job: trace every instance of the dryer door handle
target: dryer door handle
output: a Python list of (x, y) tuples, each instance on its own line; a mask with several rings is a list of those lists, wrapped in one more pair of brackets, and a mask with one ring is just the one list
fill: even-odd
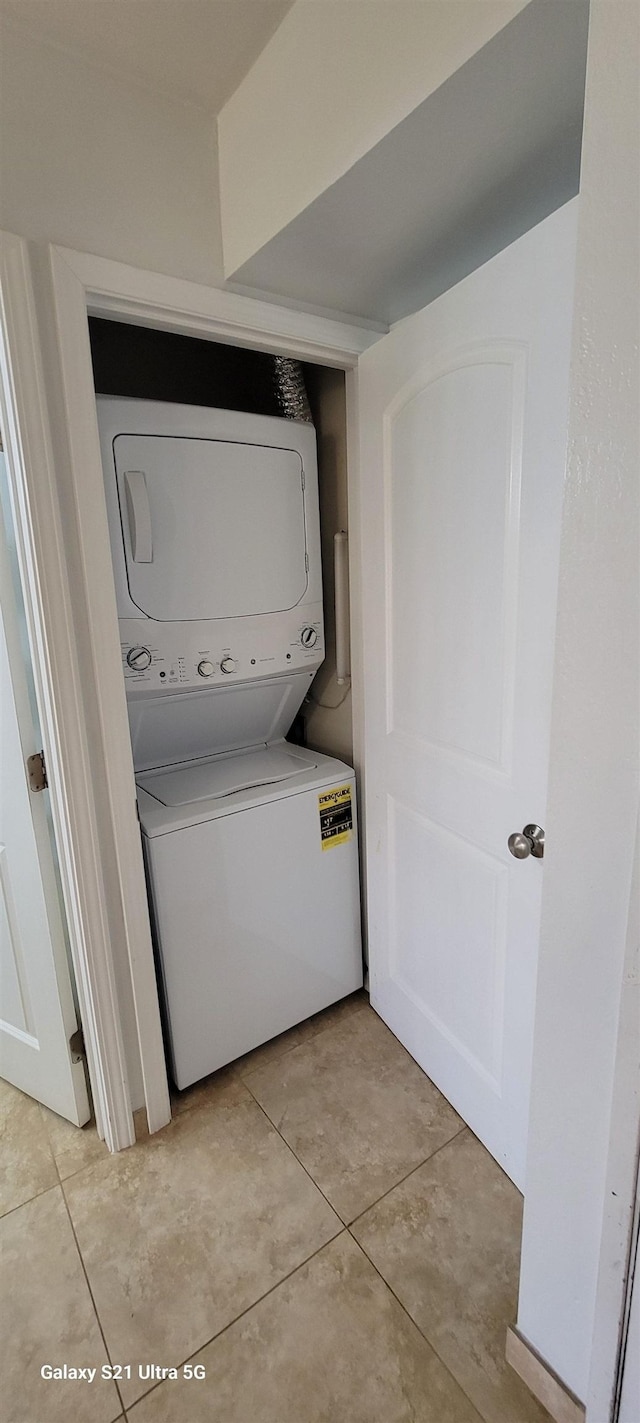
[(143, 470), (125, 471), (124, 478), (127, 513), (133, 562), (142, 563), (149, 563), (153, 561), (153, 547), (150, 508), (145, 476)]

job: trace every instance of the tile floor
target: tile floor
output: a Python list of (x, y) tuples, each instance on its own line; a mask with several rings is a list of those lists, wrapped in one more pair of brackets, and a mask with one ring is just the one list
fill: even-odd
[[(0, 1116), (3, 1126), (0, 1244), (2, 1267), (2, 1423), (295, 1423), (549, 1423), (543, 1411), (504, 1362), (505, 1327), (515, 1319), (521, 1211), (519, 1194), (359, 993), (177, 1097), (171, 1125), (122, 1154), (109, 1156), (92, 1127), (79, 1131), (0, 1082)], [(94, 1381), (41, 1379), (43, 1363), (98, 1369)], [(133, 1367), (116, 1383), (99, 1375), (108, 1362)], [(178, 1369), (179, 1378), (157, 1382), (150, 1365)], [(186, 1360), (197, 1376), (183, 1377)]]

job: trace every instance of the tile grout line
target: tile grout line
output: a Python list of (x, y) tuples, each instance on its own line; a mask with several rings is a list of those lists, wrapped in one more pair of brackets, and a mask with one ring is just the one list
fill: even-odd
[[(279, 1280), (270, 1289), (260, 1296), (232, 1319), (220, 1330), (212, 1335), (176, 1365), (177, 1369), (183, 1367), (185, 1363), (196, 1357), (202, 1350), (224, 1335), (229, 1328), (248, 1313), (294, 1275), (298, 1271), (308, 1264), (324, 1249), (346, 1231), (348, 1234), (348, 1227), (332, 1204), (296, 1155), (269, 1117), (262, 1105), (256, 1098), (247, 1083), (246, 1079), (242, 1078), (238, 1075), (238, 1080), (242, 1082), (246, 1089), (252, 1102), (257, 1106), (269, 1124), (278, 1135), (285, 1146), (292, 1156), (300, 1166), (309, 1180), (325, 1201), (335, 1216), (339, 1224), (339, 1229), (326, 1241)], [(181, 1113), (176, 1114), (175, 1120), (178, 1120), (189, 1112), (206, 1108), (207, 1102), (201, 1102), (189, 1107), (185, 1107)], [(129, 1406), (133, 1408), (140, 1401), (158, 1388), (163, 1381), (158, 1381)], [(298, 1043), (289, 1048), (277, 1058), (272, 1059), (274, 1062), (279, 1060), (297, 1047), (304, 1045)], [(327, 1029), (322, 1029), (318, 1034), (314, 1034), (312, 1038), (318, 1037), (332, 1025), (327, 1025)], [(354, 1009), (354, 1014), (359, 1013), (367, 1005), (363, 1003), (362, 1008)], [(94, 1307), (98, 1316), (98, 1312), (94, 1300)]]
[[(326, 1241), (279, 1280), (265, 1292), (232, 1319), (221, 1329), (208, 1338), (193, 1351), (178, 1362), (175, 1367), (180, 1368), (191, 1359), (195, 1358), (203, 1349), (220, 1337), (235, 1323), (288, 1280), (298, 1270), (306, 1265), (329, 1244), (347, 1230), (345, 1224), (328, 1200), (327, 1203), (332, 1210), (339, 1224), (339, 1229)], [(84, 1274), (108, 1360), (112, 1363), (111, 1355), (109, 1350), (95, 1299), (91, 1287), (72, 1219), (64, 1188), (64, 1182), (60, 1177), (55, 1157), (53, 1157), (60, 1185), (72, 1232)], [(150, 1393), (159, 1388), (162, 1381), (160, 1380), (134, 1400), (134, 1402), (128, 1406), (132, 1408), (144, 1398), (148, 1397)], [(194, 1103), (192, 1107), (185, 1108), (182, 1112), (177, 1114), (173, 1120), (178, 1121), (181, 1117), (191, 1111), (206, 1108), (206, 1102)], [(277, 1131), (273, 1123), (271, 1123), (266, 1113), (249, 1088), (247, 1088), (251, 1101), (257, 1105), (271, 1126)], [(125, 1409), (121, 1393), (116, 1380), (113, 1380), (122, 1409)], [(94, 1165), (92, 1161), (79, 1168), (73, 1175), (74, 1176)], [(291, 1153), (294, 1159), (298, 1159), (279, 1132), (278, 1134), (283, 1143)], [(324, 1194), (319, 1187), (315, 1187), (326, 1201)], [(124, 1413), (121, 1415), (126, 1419), (128, 1414)], [(244, 1082), (238, 1073), (238, 1080)], [(73, 1178), (65, 1176), (65, 1181)], [(306, 1176), (310, 1174), (304, 1168)], [(295, 1043), (294, 1047), (301, 1045)], [(320, 1036), (320, 1033), (313, 1036)], [(292, 1051), (293, 1047), (287, 1051)], [(283, 1052), (282, 1056), (287, 1055)]]
[[(480, 1410), (478, 1405), (441, 1355), (436, 1345), (413, 1317), (368, 1252), (365, 1244), (354, 1235), (352, 1227), (357, 1225), (373, 1206), (377, 1205), (397, 1188), (394, 1186), (346, 1226), (347, 1231), (399, 1305), (407, 1317), (435, 1355), (446, 1372), (452, 1379), (477, 1414), (482, 1423), (491, 1423)], [(448, 1142), (444, 1143), (396, 1185), (403, 1184), (424, 1165), (431, 1161), (446, 1147), (466, 1132), (473, 1136), (470, 1128), (465, 1123)]]
[[(46, 1120), (43, 1115), (43, 1119), (50, 1151), (53, 1159), (57, 1177), (64, 1199), (64, 1192), (62, 1189), (62, 1179), (59, 1168), (57, 1157), (54, 1150), (48, 1126)], [(42, 1104), (41, 1106), (41, 1112), (42, 1110)], [(65, 1201), (65, 1207), (66, 1205), (66, 1199)], [(75, 1239), (75, 1232), (74, 1237)], [(77, 1247), (77, 1240), (76, 1245)]]
[[(376, 1273), (396, 1300), (409, 1320), (418, 1331), (447, 1373), (452, 1379), (475, 1411), (482, 1423), (492, 1423), (480, 1410), (478, 1403), (473, 1399), (462, 1382), (457, 1378), (449, 1364), (442, 1357), (436, 1344), (413, 1317), (369, 1253), (365, 1244), (354, 1235), (352, 1229), (373, 1206), (370, 1206), (345, 1227), (356, 1244), (362, 1251)], [(464, 1123), (461, 1129), (420, 1165), (424, 1165), (433, 1160), (435, 1156), (466, 1132), (474, 1136), (469, 1127)], [(420, 1169), (419, 1165), (397, 1184), (401, 1185)], [(396, 1187), (392, 1187), (374, 1205), (385, 1199)]]
[[(293, 1043), (267, 1063), (254, 1066), (244, 1077), (238, 1072), (236, 1079), (246, 1090), (249, 1098), (258, 1108), (334, 1215), (338, 1228), (333, 1235), (254, 1300), (183, 1359), (176, 1367), (181, 1367), (219, 1339), (233, 1326), (314, 1260), (320, 1253), (346, 1233), (364, 1256), (411, 1324), (435, 1355), (447, 1374), (461, 1391), (480, 1420), (485, 1419), (479, 1407), (439, 1353), (437, 1347), (416, 1321), (354, 1232), (365, 1216), (448, 1146), (471, 1129), (463, 1122), (448, 1140), (443, 1142), (348, 1222), (343, 1218), (253, 1092), (249, 1080), (264, 1067), (279, 1062), (299, 1047), (305, 1047), (335, 1027), (336, 1023), (328, 1023), (301, 1042)], [(9, 1215), (54, 1189), (59, 1185), (107, 1359), (111, 1365), (111, 1355), (79, 1243), (65, 1190), (65, 1183), (98, 1163), (93, 1159), (83, 1163), (62, 1179), (46, 1119), (42, 1114), (48, 1148), (58, 1180), (3, 1213)], [(208, 1110), (207, 1100), (191, 1104), (175, 1115), (174, 1122), (193, 1111)], [(163, 1380), (159, 1380), (127, 1406), (131, 1409), (159, 1388)], [(118, 1382), (113, 1378), (121, 1412), (118, 1417), (126, 1421), (128, 1417)], [(369, 1006), (366, 1001), (354, 1007), (344, 1019), (355, 1018)]]
[[(493, 1423), (492, 1419), (487, 1419), (477, 1403), (440, 1353), (437, 1345), (413, 1317), (367, 1250), (366, 1245), (353, 1234), (353, 1228), (372, 1209), (373, 1204), (346, 1226), (348, 1232), (362, 1251), (373, 1268), (438, 1359), (442, 1366), (452, 1379), (475, 1411), (482, 1423)], [(466, 1123), (448, 1142), (443, 1143), (435, 1152), (405, 1177), (402, 1182), (397, 1182), (398, 1186), (404, 1183), (424, 1165), (433, 1160), (435, 1156), (466, 1132), (475, 1140), (479, 1140)], [(374, 1205), (385, 1199), (397, 1187), (391, 1187)]]
[[(287, 1149), (302, 1168), (309, 1179), (334, 1213), (339, 1224), (339, 1229), (322, 1245), (305, 1258), (271, 1287), (225, 1325), (223, 1329), (212, 1335), (176, 1365), (178, 1369), (224, 1333), (229, 1328), (288, 1279), (311, 1260), (324, 1248), (349, 1228), (305, 1168), (286, 1141), (249, 1088), (246, 1087), (251, 1100), (259, 1109), (266, 1119), (276, 1132)], [(56, 1172), (57, 1180), (50, 1185), (26, 1200), (11, 1208), (1, 1216), (0, 1220), (20, 1209), (25, 1205), (51, 1191), (60, 1189), (76, 1247), (103, 1343), (109, 1364), (113, 1363), (101, 1320), (77, 1237), (65, 1191), (65, 1183), (85, 1171), (96, 1165), (96, 1161), (86, 1162), (74, 1172), (61, 1178), (57, 1160), (53, 1150), (45, 1123), (45, 1128), (47, 1132), (47, 1141)], [(202, 1102), (184, 1109), (182, 1113), (177, 1113), (173, 1120), (177, 1122), (181, 1117), (194, 1110), (206, 1109), (208, 1103)], [(136, 1403), (160, 1386), (159, 1381), (133, 1402)], [(116, 1388), (121, 1407), (125, 1408), (118, 1385), (118, 1381), (112, 1380)], [(302, 1044), (295, 1044), (280, 1056), (284, 1057), (289, 1052)], [(238, 1074), (238, 1080), (245, 1082)], [(320, 1032), (314, 1036), (320, 1036)], [(321, 1032), (327, 1031), (323, 1028)]]
[[(71, 1213), (62, 1181), (60, 1187), (71, 1230), (84, 1276), (98, 1326), (109, 1364), (113, 1367), (113, 1361), (97, 1306), (80, 1246)], [(119, 1401), (121, 1412), (124, 1413), (124, 1403), (117, 1380), (112, 1379)]]
[[(70, 1179), (82, 1171), (95, 1164), (99, 1157), (83, 1163), (75, 1170), (62, 1177), (59, 1166), (58, 1157), (54, 1148), (46, 1118), (43, 1117), (43, 1121), (47, 1135), (48, 1143), (60, 1185), (62, 1186), (64, 1181)], [(77, 1127), (72, 1123), (74, 1129), (81, 1132), (84, 1129), (81, 1127)], [(44, 1104), (40, 1104), (41, 1109)], [(60, 1155), (65, 1155), (63, 1151)]]
[[(441, 1365), (473, 1408), (482, 1423), (486, 1423), (474, 1402), (415, 1320), (371, 1258), (362, 1244), (356, 1237), (351, 1229), (366, 1213), (383, 1200), (394, 1190), (405, 1182), (426, 1164), (431, 1161), (444, 1149), (469, 1129), (465, 1122), (451, 1137), (392, 1186), (349, 1223), (343, 1222), (344, 1229), (368, 1260), (377, 1275), (396, 1301), (406, 1317), (438, 1359)], [(252, 1097), (280, 1138), (304, 1171), (308, 1178), (320, 1193), (339, 1219), (342, 1219), (335, 1207), (285, 1139), (262, 1105), (248, 1087)]]
[[(253, 1067), (244, 1076), (240, 1070), (235, 1073), (235, 1079), (246, 1085), (247, 1078), (264, 1067), (269, 1066), (273, 1063), (280, 1061), (287, 1055), (319, 1037), (325, 1032), (337, 1025), (333, 1023), (328, 1023), (323, 1027), (319, 1028), (317, 1032), (311, 1034), (300, 1042), (294, 1043), (283, 1049), (281, 1053), (269, 1058), (267, 1062)], [(179, 1112), (175, 1113), (177, 1117), (207, 1104), (204, 1102), (195, 1102), (192, 1104), (182, 1106)], [(354, 1007), (350, 1014), (344, 1014), (347, 1019), (352, 1016), (354, 1016), (370, 1007), (368, 1000), (358, 1007)], [(329, 1012), (334, 1005), (330, 1005), (330, 1007), (325, 1011)], [(253, 1051), (260, 1052), (260, 1047)], [(225, 1071), (224, 1067), (218, 1071)], [(376, 1011), (371, 1009), (372, 1012)], [(266, 1046), (266, 1044), (260, 1046)]]
[[(55, 1188), (60, 1182), (60, 1178), (56, 1159), (53, 1150), (47, 1125), (42, 1110), (42, 1104), (37, 1102), (40, 1119), (45, 1133), (46, 1143), (56, 1175), (56, 1180), (48, 1185), (10, 1207), (5, 1211), (0, 1212), (0, 1221), (25, 1205), (45, 1194), (50, 1190)], [(30, 1101), (36, 1102), (36, 1098), (29, 1098), (27, 1094), (19, 1094)], [(15, 1089), (18, 1093), (21, 1089)]]
[[(238, 1074), (243, 1082), (252, 1075), (263, 1067), (269, 1066), (300, 1047), (304, 1047), (310, 1042), (314, 1042), (326, 1032), (339, 1025), (340, 1019), (335, 1022), (326, 1024), (300, 1042), (293, 1044), (277, 1056), (270, 1059), (265, 1063), (251, 1068), (244, 1077), (240, 1073)], [(346, 1021), (356, 1016), (370, 1006), (367, 1002), (353, 1008), (350, 1013), (344, 1015)], [(331, 1011), (331, 1007), (325, 1011)]]
[[(339, 1239), (341, 1235), (347, 1234), (365, 1257), (382, 1283), (392, 1296), (412, 1326), (432, 1351), (445, 1371), (473, 1408), (481, 1423), (488, 1423), (462, 1385), (442, 1358), (435, 1347), (411, 1315), (392, 1287), (382, 1274), (361, 1243), (352, 1233), (349, 1227), (341, 1222), (343, 1228), (284, 1276), (262, 1295), (235, 1316), (226, 1325), (178, 1363), (175, 1367), (182, 1368), (184, 1364), (194, 1359), (212, 1344), (220, 1339), (237, 1323), (301, 1270), (307, 1266), (332, 1243)], [(132, 1409), (140, 1402), (149, 1397), (151, 1393), (158, 1390), (164, 1381), (160, 1380), (131, 1404), (128, 1407)], [(124, 1413), (124, 1419), (128, 1419), (128, 1414)]]
[(443, 1148), (447, 1146), (465, 1131), (470, 1130), (465, 1123), (450, 1137), (397, 1181), (349, 1221), (345, 1221), (335, 1205), (326, 1194), (290, 1144), (283, 1135), (262, 1104), (255, 1096), (250, 1087), (245, 1083), (253, 1100), (263, 1113), (269, 1123), (278, 1134), (285, 1145), (313, 1184), (347, 1230), (364, 1215), (423, 1166), (434, 1158)]
[[(237, 1323), (290, 1279), (299, 1271), (303, 1269), (325, 1249), (343, 1234), (350, 1233), (341, 1221), (341, 1228), (335, 1235), (321, 1245), (248, 1306), (236, 1315), (221, 1329), (211, 1336), (174, 1366), (179, 1369), (199, 1355), (206, 1348), (223, 1337), (230, 1328)], [(163, 1385), (166, 1380), (159, 1380), (149, 1389), (127, 1407), (131, 1410), (140, 1402)]]
[[(435, 1156), (468, 1128), (464, 1123), (452, 1137), (419, 1163), (372, 1202), (349, 1223), (345, 1221), (284, 1137), (254, 1094), (247, 1079), (262, 1069), (258, 1065), (244, 1077), (238, 1072), (237, 1078), (245, 1087), (250, 1097), (318, 1192), (335, 1215), (339, 1228), (332, 1236), (226, 1324), (223, 1328), (212, 1335), (175, 1366), (180, 1368), (225, 1334), (230, 1328), (308, 1264), (330, 1244), (339, 1238), (341, 1234), (347, 1233), (362, 1252), (382, 1282), (389, 1291), (413, 1326), (437, 1356), (443, 1367), (459, 1388), (460, 1384), (437, 1353), (430, 1341), (413, 1319), (361, 1244), (353, 1234), (350, 1225), (355, 1225), (358, 1220)], [(50, 1148), (71, 1228), (108, 1360), (112, 1362), (110, 1353), (73, 1223), (57, 1161), (48, 1137)], [(159, 1388), (164, 1381), (160, 1380), (129, 1404), (131, 1409)], [(176, 1115), (175, 1120), (192, 1111), (206, 1108), (206, 1102), (194, 1103)], [(270, 1061), (275, 1062), (280, 1061), (299, 1046), (306, 1046), (305, 1042), (293, 1044)], [(96, 1163), (91, 1160), (63, 1179), (69, 1180)], [(117, 1381), (113, 1379), (124, 1419), (128, 1417)], [(305, 1040), (311, 1042), (336, 1025), (328, 1024)], [(353, 1011), (353, 1017), (365, 1010), (368, 1004), (364, 1003)], [(473, 1400), (467, 1400), (475, 1407)], [(465, 1397), (469, 1396), (461, 1389)]]
[(40, 1198), (51, 1190), (55, 1190), (61, 1183), (59, 1177), (49, 1185), (36, 1193), (15, 1205), (10, 1207), (0, 1215), (0, 1222), (6, 1219), (11, 1215), (25, 1206)]
[[(413, 1326), (433, 1351), (446, 1371), (474, 1408), (475, 1404), (440, 1356), (436, 1348), (411, 1315), (369, 1255), (365, 1247), (355, 1236), (351, 1228), (364, 1215), (394, 1190), (405, 1182), (428, 1161), (432, 1160), (437, 1154), (465, 1131), (469, 1130), (464, 1124), (450, 1140), (444, 1143), (396, 1183), (348, 1224), (344, 1222), (335, 1208), (272, 1121), (262, 1106), (248, 1089), (253, 1100), (293, 1157), (302, 1168), (305, 1174), (334, 1213), (340, 1224), (340, 1229), (332, 1236), (254, 1301), (230, 1320), (223, 1328), (212, 1335), (176, 1365), (180, 1369), (185, 1363), (194, 1358), (212, 1343), (219, 1339), (236, 1323), (306, 1266), (329, 1245), (345, 1233), (349, 1235), (371, 1265), (377, 1275), (396, 1301)], [(75, 1230), (64, 1188), (64, 1181), (59, 1177), (59, 1185), (74, 1240), (108, 1361), (112, 1364), (112, 1359)], [(136, 1399), (130, 1407), (134, 1406), (159, 1388), (162, 1381), (158, 1381)], [(114, 1379), (114, 1383), (121, 1408), (125, 1409), (118, 1382)], [(31, 1199), (35, 1199), (51, 1190), (58, 1189), (55, 1184)], [(120, 1416), (126, 1421), (128, 1415), (124, 1411)], [(12, 1208), (17, 1211), (21, 1206)]]
[(304, 1172), (309, 1180), (325, 1201), (340, 1222), (343, 1229), (348, 1229), (347, 1223), (313, 1177), (310, 1172), (284, 1137), (270, 1117), (262, 1104), (255, 1096), (250, 1087), (246, 1086), (253, 1101), (262, 1113), (269, 1124), (278, 1135), (281, 1141)]
[(438, 1147), (385, 1191), (346, 1224), (346, 1228), (350, 1230), (355, 1225), (371, 1210), (379, 1204), (396, 1189), (407, 1181), (424, 1166), (434, 1160), (437, 1155), (466, 1131), (470, 1130), (464, 1122), (461, 1127), (449, 1138)]
[[(245, 1080), (246, 1085), (251, 1097), (280, 1139), (340, 1222), (342, 1228), (329, 1240), (251, 1305), (232, 1320), (222, 1329), (186, 1359), (178, 1367), (194, 1357), (210, 1344), (223, 1336), (230, 1327), (306, 1265), (342, 1234), (347, 1233), (361, 1251), (383, 1284), (395, 1300), (410, 1323), (434, 1354), (445, 1371), (473, 1408), (482, 1423), (486, 1423), (475, 1404), (440, 1355), (437, 1350), (419, 1326), (352, 1231), (351, 1227), (364, 1215), (416, 1172), (466, 1131), (470, 1130), (464, 1122), (457, 1132), (386, 1191), (348, 1224), (343, 1221), (339, 1213), (272, 1120)], [(148, 1397), (161, 1383), (157, 1383), (141, 1397)]]
[(75, 1170), (70, 1172), (63, 1177), (60, 1173), (58, 1165), (56, 1161), (60, 1183), (62, 1186), (66, 1181), (74, 1179), (78, 1175), (94, 1166), (99, 1162), (108, 1159), (110, 1153), (103, 1157), (97, 1157), (89, 1161), (85, 1162)]
[(447, 1363), (441, 1357), (437, 1349), (410, 1313), (389, 1282), (382, 1273), (363, 1245), (352, 1233), (350, 1229), (346, 1227), (347, 1231), (372, 1267), (377, 1275), (401, 1308), (404, 1314), (436, 1357), (445, 1371), (472, 1407), (482, 1423), (492, 1423), (486, 1419), (461, 1383), (456, 1377)]

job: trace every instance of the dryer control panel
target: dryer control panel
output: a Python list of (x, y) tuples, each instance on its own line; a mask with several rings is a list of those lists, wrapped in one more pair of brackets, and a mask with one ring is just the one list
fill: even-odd
[(119, 623), (123, 666), (127, 695), (135, 697), (149, 693), (180, 691), (251, 681), (301, 670), (316, 671), (325, 655), (322, 604), (307, 604), (301, 609), (293, 609), (279, 615), (276, 625), (273, 619), (255, 618), (165, 624), (147, 619), (121, 619)]

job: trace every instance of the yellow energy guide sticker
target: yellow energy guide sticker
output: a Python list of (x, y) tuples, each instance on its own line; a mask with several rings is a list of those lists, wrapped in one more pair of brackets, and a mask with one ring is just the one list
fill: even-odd
[(353, 830), (352, 789), (350, 783), (318, 795), (318, 801), (322, 847), (323, 851), (336, 847), (352, 839)]

